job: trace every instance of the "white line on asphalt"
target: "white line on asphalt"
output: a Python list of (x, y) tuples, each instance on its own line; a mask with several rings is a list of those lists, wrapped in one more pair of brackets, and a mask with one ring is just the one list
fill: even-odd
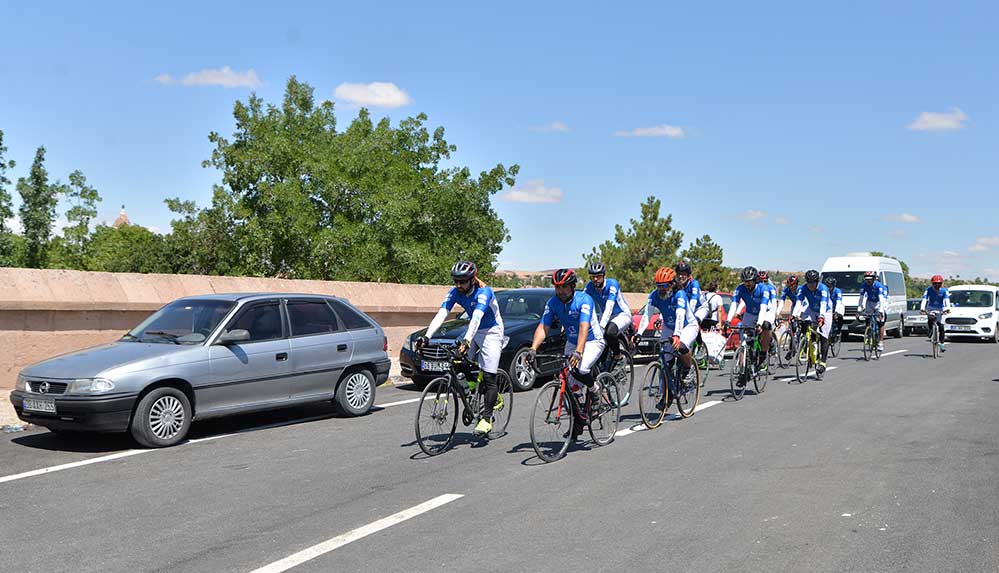
[(335, 550), (352, 542), (427, 512), (463, 497), (461, 494), (445, 494), (415, 506), (330, 539), (263, 567), (256, 569), (251, 573), (280, 573)]
[[(382, 408), (412, 403), (420, 402), (422, 398), (415, 398), (393, 402), (382, 404), (378, 404), (373, 407)], [(423, 401), (433, 398), (433, 396), (427, 396), (422, 399)]]
[(81, 461), (58, 465), (31, 471), (0, 477), (0, 483), (8, 482), (46, 474), (73, 468), (132, 456), (145, 453), (151, 452), (156, 450), (128, 450), (122, 452)]
[(886, 353), (881, 354), (881, 357), (884, 357), (893, 355), (903, 353), (908, 351), (908, 349), (901, 349), (903, 350), (898, 350)]
[[(629, 435), (638, 432), (647, 430), (643, 424), (636, 424), (630, 427), (620, 430), (615, 434), (615, 438)], [(694, 410), (695, 413), (715, 405), (722, 403), (721, 401), (708, 401), (697, 405)], [(682, 418), (677, 414), (672, 414), (666, 418), (668, 420), (674, 420)]]

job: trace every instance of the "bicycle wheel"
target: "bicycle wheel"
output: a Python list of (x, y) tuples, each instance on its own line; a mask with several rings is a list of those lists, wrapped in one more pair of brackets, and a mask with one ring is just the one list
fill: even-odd
[(938, 349), (939, 345), (938, 340), (938, 333), (936, 325), (930, 325), (931, 333), (931, 337), (932, 355), (934, 359), (937, 359), (939, 353)]
[(817, 363), (820, 351), (820, 344), (817, 339), (812, 341), (811, 345), (811, 349), (809, 357), (809, 361), (816, 380), (822, 380), (824, 374), (824, 370), (820, 371)]
[(622, 394), (620, 406), (623, 407), (629, 404), (632, 395), (634, 382), (634, 366), (633, 359), (630, 353), (622, 349), (621, 352), (624, 358), (617, 364), (612, 372), (614, 378)]
[(422, 451), (429, 456), (434, 456), (444, 452), (451, 447), (456, 427), (460, 405), (459, 399), (452, 389), (448, 377), (440, 377), (431, 381), (425, 388), (421, 396), (416, 415), (415, 428), (416, 440)]
[(564, 456), (573, 437), (574, 416), (569, 401), (569, 396), (565, 394), (560, 394), (561, 382), (557, 379), (543, 385), (537, 397), (531, 416), (530, 436), (533, 447), (539, 458), (546, 462), (552, 462), (560, 459)]
[(872, 353), (872, 348), (873, 334), (869, 325), (865, 330), (864, 334), (863, 351), (862, 349), (864, 361), (870, 361)]
[(842, 342), (842, 334), (838, 331), (834, 333), (829, 346), (829, 354), (833, 357), (838, 357), (840, 353)]
[(603, 446), (608, 444), (613, 440), (617, 430), (620, 417), (621, 404), (620, 389), (614, 377), (608, 373), (602, 373), (597, 376), (596, 381), (601, 387), (599, 404), (590, 404), (589, 421), (587, 425), (591, 437), (596, 445)]
[(706, 346), (699, 340), (695, 342), (695, 344), (692, 353), (694, 363), (697, 365), (698, 369), (706, 371), (709, 369), (708, 354)]
[(806, 336), (797, 346), (798, 346), (795, 358), (795, 368), (796, 374), (795, 379), (799, 384), (804, 383), (807, 379), (809, 367), (809, 361), (808, 352), (810, 344)]
[(490, 440), (499, 438), (506, 435), (508, 425), (512, 415), (513, 395), (513, 385), (512, 380), (507, 372), (503, 370), (499, 370), (497, 374), (497, 401), (493, 410), (492, 419), (493, 429), (489, 432), (488, 437)]
[[(754, 387), (757, 394), (762, 394), (766, 386), (769, 376), (769, 367), (768, 371), (763, 373), (758, 373), (753, 379)], [(771, 350), (772, 352), (775, 345), (772, 341), (771, 346)], [(768, 352), (768, 362), (771, 358)]]
[(677, 384), (678, 390), (675, 401), (681, 417), (687, 418), (693, 415), (699, 400), (700, 390), (700, 374), (697, 362), (693, 361), (692, 366), (686, 377)]
[(872, 356), (874, 360), (879, 360), (881, 356), (881, 343), (879, 339), (879, 330), (875, 330), (872, 336)]
[(667, 408), (667, 397), (668, 391), (660, 362), (656, 360), (648, 368), (639, 394), (639, 408), (643, 423), (648, 429), (655, 429), (662, 424)]
[(744, 395), (749, 376), (749, 367), (747, 363), (747, 348), (743, 343), (736, 351), (732, 362), (730, 374), (730, 384), (732, 397), (736, 400), (740, 400)]

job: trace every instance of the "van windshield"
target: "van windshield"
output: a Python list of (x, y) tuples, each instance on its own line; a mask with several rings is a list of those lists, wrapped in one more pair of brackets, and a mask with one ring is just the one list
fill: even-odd
[(993, 293), (989, 291), (982, 291), (958, 290), (956, 291), (950, 291), (951, 304), (957, 307), (991, 308), (994, 304)]
[(829, 277), (835, 278), (837, 282), (836, 286), (842, 290), (844, 294), (858, 294), (864, 277), (864, 271), (846, 271), (844, 272), (828, 272), (823, 274), (823, 280)]

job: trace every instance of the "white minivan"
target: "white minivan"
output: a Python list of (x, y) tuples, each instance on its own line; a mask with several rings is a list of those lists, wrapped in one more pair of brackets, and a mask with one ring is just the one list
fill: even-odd
[(843, 291), (845, 309), (843, 331), (855, 334), (862, 334), (865, 324), (863, 320), (857, 320), (857, 309), (860, 289), (865, 273), (872, 270), (877, 272), (881, 283), (888, 287), (889, 303), (885, 310), (887, 315), (886, 333), (901, 338), (903, 330), (903, 317), (906, 310), (906, 287), (901, 266), (898, 260), (887, 257), (879, 257), (865, 253), (853, 255), (827, 258), (821, 270), (823, 280), (827, 277), (834, 277), (837, 281), (837, 287)]
[(952, 309), (945, 319), (945, 336), (949, 339), (961, 337), (973, 337), (985, 339), (994, 343), (999, 341), (999, 332), (997, 332), (997, 318), (999, 318), (999, 297), (997, 297), (997, 287), (986, 285), (959, 285), (948, 288), (950, 295)]

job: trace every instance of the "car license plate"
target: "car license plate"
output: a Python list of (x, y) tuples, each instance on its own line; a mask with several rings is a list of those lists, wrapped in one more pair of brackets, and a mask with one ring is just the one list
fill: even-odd
[(969, 326), (951, 326), (951, 330), (956, 331), (970, 331), (973, 329)]
[(54, 400), (46, 399), (24, 398), (22, 404), (23, 409), (37, 412), (56, 413), (56, 408)]
[(422, 370), (426, 371), (443, 372), (448, 370), (448, 363), (441, 361), (421, 361), (421, 366)]

